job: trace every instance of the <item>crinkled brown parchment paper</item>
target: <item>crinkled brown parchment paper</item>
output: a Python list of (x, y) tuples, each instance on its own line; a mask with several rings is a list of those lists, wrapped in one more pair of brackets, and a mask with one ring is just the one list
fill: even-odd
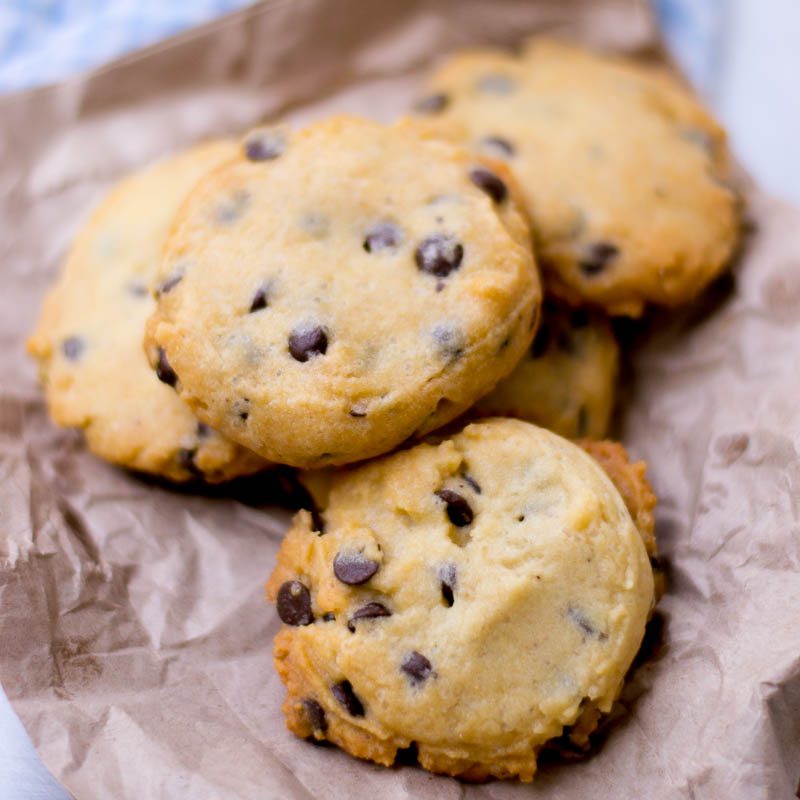
[(759, 800), (794, 796), (800, 769), (800, 213), (752, 191), (749, 212), (758, 226), (732, 279), (720, 282), (703, 302), (637, 333), (620, 432), (635, 455), (646, 459), (661, 501), (658, 517), (660, 543), (670, 565), (669, 592), (661, 603), (665, 639), (653, 658), (638, 668), (597, 754), (581, 764), (545, 764), (532, 787), (503, 782), (473, 787), (407, 767), (386, 770), (295, 739), (286, 732), (278, 709), (284, 693), (271, 666), (271, 639), (278, 625), (261, 592), (289, 514), (275, 507), (275, 481), (263, 476), (203, 496), (128, 475), (89, 456), (75, 433), (58, 431), (49, 423), (22, 343), (76, 227), (111, 182), (127, 171), (209, 134), (236, 132), (262, 117), (287, 112), (299, 122), (341, 109), (389, 119), (404, 108), (424, 67), (448, 49), (476, 42), (512, 43), (533, 30), (553, 29), (616, 48), (658, 51), (647, 7), (631, 0), (597, 2), (284, 0), (250, 9), (69, 83), (0, 99), (0, 679), (47, 766), (79, 800), (190, 798), (324, 800), (427, 798), (707, 798)]

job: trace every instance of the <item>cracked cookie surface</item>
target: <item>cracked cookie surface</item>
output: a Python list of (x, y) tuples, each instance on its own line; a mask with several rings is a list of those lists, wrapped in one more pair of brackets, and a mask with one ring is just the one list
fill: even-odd
[(204, 421), (271, 460), (305, 468), (346, 463), (387, 452), (411, 436), (421, 435), (453, 419), (509, 372), (532, 340), (541, 298), (528, 224), (516, 200), (516, 190), (505, 166), (484, 161), (454, 145), (424, 136), (409, 122), (390, 127), (342, 116), (293, 133), (278, 128), (252, 132), (240, 157), (205, 180), (184, 206), (165, 249), (162, 280), (176, 279), (148, 324), (150, 363), (170, 365), (180, 394)]
[(265, 466), (263, 460), (198, 421), (172, 389), (160, 382), (147, 362), (142, 343), (146, 321), (156, 305), (148, 292), (157, 273), (161, 249), (173, 217), (188, 191), (202, 176), (236, 154), (238, 145), (230, 140), (204, 143), (124, 179), (106, 196), (76, 237), (57, 283), (45, 300), (38, 324), (28, 343), (29, 352), (37, 359), (50, 413), (56, 424), (83, 429), (89, 449), (102, 458), (127, 467), (180, 481), (194, 479), (217, 481), (256, 471)]
[(640, 643), (655, 592), (646, 547), (618, 490), (596, 462), (571, 442), (519, 420), (493, 419), (475, 423), (437, 444), (424, 443), (353, 469), (331, 472), (314, 496), (324, 503), (315, 516), (300, 511), (282, 546), (267, 591), (285, 625), (275, 639), (275, 665), (288, 690), (284, 709), (289, 729), (299, 736), (329, 740), (354, 755), (389, 765), (400, 750), (415, 747), (420, 764), (430, 770), (478, 780), (487, 776), (533, 778), (539, 748), (568, 729), (585, 735), (611, 707)]
[(674, 307), (695, 297), (729, 262), (739, 236), (739, 199), (731, 187), (730, 160), (724, 131), (677, 80), (663, 69), (616, 57), (598, 55), (574, 45), (546, 39), (532, 39), (519, 57), (489, 49), (454, 54), (435, 74), (414, 112), (442, 135), (507, 162), (520, 182), (538, 241), (541, 264), (548, 290), (574, 304), (593, 303), (613, 314), (639, 316), (647, 303)]

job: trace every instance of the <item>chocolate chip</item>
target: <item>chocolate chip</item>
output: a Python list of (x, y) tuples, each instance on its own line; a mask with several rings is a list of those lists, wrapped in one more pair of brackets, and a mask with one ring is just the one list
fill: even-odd
[(223, 225), (229, 225), (238, 220), (243, 216), (249, 205), (250, 201), (250, 197), (248, 193), (242, 190), (238, 190), (218, 205), (216, 212), (216, 218), (217, 222)]
[(231, 412), (243, 422), (249, 418), (249, 410), (250, 402), (248, 398), (242, 398), (234, 401), (231, 406)]
[(401, 669), (411, 678), (413, 683), (420, 683), (424, 681), (433, 674), (433, 669), (430, 661), (423, 655), (416, 651), (413, 651), (405, 656), (401, 664)]
[(469, 171), (469, 177), (474, 184), (485, 192), (498, 204), (503, 202), (507, 196), (507, 188), (504, 182), (492, 172), (485, 168), (481, 167), (475, 167)]
[(297, 328), (291, 332), (288, 341), (289, 351), (293, 358), (300, 362), (307, 362), (310, 358), (327, 353), (328, 337), (324, 328), (320, 326)]
[(75, 361), (80, 358), (85, 348), (85, 342), (81, 337), (75, 336), (70, 336), (63, 341), (61, 348), (64, 355), (68, 360)]
[(446, 108), (450, 101), (448, 96), (443, 93), (433, 93), (417, 100), (412, 107), (417, 113), (432, 114), (440, 112)]
[(440, 582), (441, 592), (444, 599), (448, 606), (452, 607), (454, 603), (454, 591), (457, 585), (457, 570), (455, 564), (449, 562), (442, 565), (439, 570), (438, 575)]
[(204, 474), (196, 464), (195, 457), (198, 449), (181, 448), (178, 452), (177, 458), (179, 466), (196, 478), (203, 478)]
[(478, 494), (481, 494), (482, 491), (480, 486), (474, 478), (467, 473), (463, 473), (462, 476), (463, 480)]
[(212, 430), (209, 426), (202, 422), (198, 422), (196, 430), (197, 436), (202, 439), (204, 439), (211, 435)]
[(550, 328), (546, 324), (542, 324), (537, 332), (531, 347), (531, 356), (535, 359), (541, 358), (546, 352), (548, 348), (551, 336)]
[(463, 336), (461, 332), (450, 326), (446, 325), (437, 325), (432, 332), (433, 338), (438, 347), (439, 354), (449, 363), (457, 360), (463, 355), (465, 347)]
[(599, 635), (597, 630), (583, 611), (572, 606), (569, 606), (567, 610), (567, 616), (572, 620), (585, 636), (589, 636), (594, 637)]
[(140, 280), (135, 280), (130, 282), (127, 286), (128, 293), (132, 296), (138, 298), (142, 298), (148, 296), (148, 290), (146, 284)]
[(392, 612), (383, 604), (377, 601), (373, 601), (366, 604), (354, 612), (347, 624), (348, 629), (352, 632), (355, 632), (355, 621), (362, 619), (369, 619), (392, 616)]
[(363, 247), (366, 252), (372, 253), (396, 248), (402, 240), (402, 233), (400, 229), (392, 223), (379, 223), (370, 229), (367, 233), (363, 243)]
[(159, 297), (168, 293), (176, 286), (180, 283), (184, 276), (183, 268), (175, 271), (157, 286), (155, 294)]
[(314, 620), (310, 592), (304, 584), (297, 580), (283, 582), (279, 590), (276, 603), (278, 616), (284, 623), (294, 626), (303, 626), (311, 624)]
[(479, 145), (483, 150), (504, 158), (511, 157), (516, 153), (515, 148), (509, 140), (503, 137), (497, 136), (488, 136), (483, 138), (479, 141)]
[(322, 620), (327, 622), (330, 621), (335, 621), (335, 614), (332, 612), (327, 612), (322, 616)]
[(379, 563), (368, 558), (362, 553), (346, 553), (338, 552), (334, 559), (333, 565), (334, 573), (341, 582), (350, 585), (359, 585), (368, 581), (379, 569)]
[(170, 365), (167, 359), (166, 354), (163, 348), (158, 347), (158, 357), (155, 371), (159, 380), (168, 385), (174, 387), (178, 380), (177, 375)]
[(353, 690), (351, 683), (347, 680), (344, 680), (331, 687), (331, 691), (339, 703), (353, 716), (359, 717), (364, 716), (365, 712), (363, 705)]
[(433, 234), (422, 241), (415, 250), (415, 260), (418, 268), (422, 271), (438, 277), (445, 277), (460, 267), (464, 253), (463, 246), (452, 236), (445, 234)]
[(598, 274), (603, 271), (614, 258), (618, 255), (619, 251), (618, 247), (612, 243), (603, 241), (599, 241), (592, 244), (587, 247), (578, 262), (581, 269), (586, 275), (591, 276)]
[(435, 492), (436, 495), (446, 503), (446, 509), (447, 515), (453, 525), (460, 527), (464, 527), (472, 523), (474, 518), (474, 514), (468, 502), (463, 496), (452, 490), (448, 489), (442, 489)]
[(254, 132), (247, 137), (244, 147), (246, 156), (248, 160), (257, 162), (275, 159), (283, 153), (286, 147), (286, 141), (282, 134), (277, 131), (267, 131), (263, 130)]
[(249, 313), (252, 313), (268, 307), (268, 286), (261, 286), (254, 295), (249, 309)]
[(448, 607), (452, 607), (454, 603), (454, 593), (452, 587), (443, 582), (441, 584), (441, 590), (442, 596), (446, 603)]
[(480, 77), (476, 82), (476, 87), (483, 92), (498, 95), (507, 95), (514, 91), (516, 87), (516, 82), (511, 78), (505, 75), (499, 74), (487, 74)]
[(327, 730), (328, 726), (324, 710), (320, 704), (315, 700), (311, 698), (304, 698), (302, 704), (305, 715), (313, 731), (323, 733)]

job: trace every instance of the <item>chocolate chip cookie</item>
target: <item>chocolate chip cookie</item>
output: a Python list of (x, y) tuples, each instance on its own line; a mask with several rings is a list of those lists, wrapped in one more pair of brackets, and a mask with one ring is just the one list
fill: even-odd
[(514, 371), (475, 405), (474, 412), (482, 416), (511, 416), (531, 421), (568, 438), (587, 437), (598, 439), (606, 437), (614, 404), (619, 358), (619, 347), (607, 318), (600, 314), (581, 309), (571, 309), (546, 301), (540, 325), (533, 343)]
[(38, 361), (50, 413), (57, 424), (83, 429), (89, 448), (99, 456), (117, 464), (176, 480), (199, 479), (217, 481), (263, 468), (263, 460), (199, 422), (169, 387), (157, 379), (147, 361), (142, 344), (145, 322), (156, 304), (148, 291), (158, 269), (159, 253), (173, 216), (191, 186), (208, 171), (236, 155), (237, 143), (218, 141), (199, 145), (122, 181), (104, 199), (75, 240), (57, 284), (45, 300), (38, 326), (28, 342), (29, 351)]
[[(619, 492), (598, 463), (572, 443), (528, 423), (507, 418), (477, 422), (438, 444), (424, 443), (356, 468), (331, 473), (318, 514), (299, 512), (283, 544), (266, 590), (284, 624), (275, 641), (275, 665), (288, 690), (284, 708), (289, 729), (299, 736), (331, 741), (354, 755), (389, 766), (401, 751), (413, 750), (424, 768), (473, 780), (494, 776), (532, 779), (539, 749), (554, 738), (575, 733), (582, 744), (601, 714), (609, 711), (640, 643), (654, 598), (653, 576), (644, 542)], [(636, 472), (621, 470), (635, 482)]]
[(538, 240), (541, 265), (548, 290), (574, 304), (593, 303), (616, 315), (639, 316), (647, 303), (673, 307), (693, 298), (726, 266), (739, 237), (739, 204), (731, 185), (731, 170), (724, 131), (683, 86), (664, 70), (621, 58), (597, 55), (571, 44), (534, 38), (518, 57), (490, 50), (464, 52), (451, 57), (434, 76), (427, 92), (415, 106), (416, 115), (441, 134), (508, 163), (519, 180)]
[(164, 251), (158, 307), (147, 327), (150, 360), (203, 421), (272, 461), (303, 467), (346, 463), (387, 452), (411, 436), (421, 435), (453, 419), (510, 372), (530, 344), (538, 318), (541, 288), (531, 249), (529, 228), (507, 167), (421, 133), (409, 122), (390, 127), (342, 116), (293, 133), (283, 129), (262, 129), (248, 135), (238, 159), (216, 171), (194, 190), (178, 216)]

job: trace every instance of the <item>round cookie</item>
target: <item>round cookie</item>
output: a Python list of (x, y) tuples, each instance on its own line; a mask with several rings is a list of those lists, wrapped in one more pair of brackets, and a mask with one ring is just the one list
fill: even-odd
[(158, 308), (148, 324), (148, 351), (152, 365), (176, 377), (175, 388), (202, 420), (270, 460), (304, 468), (346, 463), (387, 452), (411, 436), (424, 434), (454, 418), (511, 371), (531, 341), (540, 306), (540, 284), (532, 253), (529, 228), (507, 169), (433, 137), (426, 138), (409, 122), (390, 127), (342, 116), (292, 134), (282, 129), (262, 129), (247, 137), (240, 158), (214, 172), (192, 194), (178, 216), (166, 246), (161, 278), (170, 288), (160, 294)]
[(601, 467), (577, 446), (541, 428), (519, 420), (494, 419), (477, 422), (438, 444), (425, 443), (330, 477), (325, 508), (316, 516), (300, 511), (281, 548), (266, 590), (285, 625), (275, 639), (275, 665), (288, 690), (284, 710), (289, 728), (298, 736), (329, 740), (354, 755), (390, 765), (401, 749), (415, 748), (421, 765), (430, 770), (478, 780), (489, 776), (533, 778), (538, 750), (550, 740), (575, 731), (581, 744), (601, 714), (609, 711), (639, 645), (654, 598), (653, 578), (645, 546), (618, 491)]
[(585, 437), (600, 439), (606, 436), (614, 404), (619, 362), (619, 347), (608, 320), (601, 314), (591, 313), (584, 309), (572, 310), (546, 302), (540, 326), (533, 343), (513, 372), (475, 405), (473, 412), (481, 416), (509, 416), (524, 419), (547, 428), (567, 438)]
[(739, 201), (730, 184), (731, 170), (724, 131), (685, 89), (663, 69), (617, 57), (597, 55), (574, 45), (534, 38), (518, 57), (496, 51), (468, 51), (452, 56), (433, 77), (427, 94), (415, 105), (416, 114), (441, 135), (503, 160), (512, 168), (524, 194), (538, 241), (540, 260), (547, 290), (576, 305), (590, 303), (602, 306), (611, 314), (639, 316), (647, 303), (674, 307), (695, 297), (731, 259), (739, 236)]
[(217, 481), (256, 471), (265, 465), (263, 460), (200, 423), (169, 387), (159, 381), (149, 366), (142, 345), (145, 323), (156, 304), (148, 291), (157, 271), (161, 248), (173, 217), (188, 191), (205, 173), (237, 154), (237, 144), (225, 140), (202, 144), (123, 180), (104, 199), (74, 241), (59, 280), (45, 300), (39, 322), (27, 345), (30, 352), (38, 361), (51, 417), (60, 425), (82, 428), (91, 452), (117, 464), (179, 481), (196, 478)]

